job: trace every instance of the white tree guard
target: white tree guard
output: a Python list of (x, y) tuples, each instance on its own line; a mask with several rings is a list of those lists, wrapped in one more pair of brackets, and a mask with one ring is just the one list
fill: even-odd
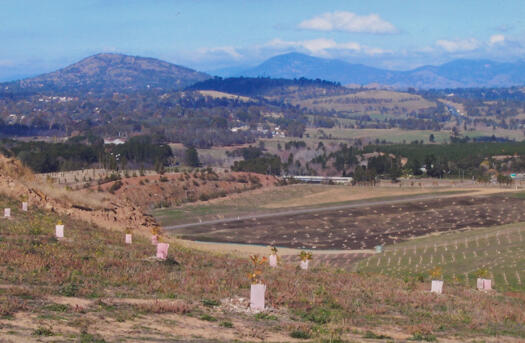
[(309, 260), (303, 261), (303, 259), (300, 263), (300, 268), (303, 270), (308, 270), (309, 264)]
[(59, 238), (63, 238), (64, 236), (64, 225), (56, 225), (56, 237)]
[(443, 286), (443, 281), (441, 280), (432, 280), (431, 288), (431, 292), (435, 293), (442, 294)]
[(253, 284), (251, 285), (250, 296), (250, 308), (251, 310), (260, 311), (264, 310), (265, 306), (265, 294), (266, 286), (263, 284)]
[(278, 262), (277, 259), (277, 255), (272, 254), (272, 255), (269, 256), (269, 263), (270, 267), (274, 268), (277, 267)]

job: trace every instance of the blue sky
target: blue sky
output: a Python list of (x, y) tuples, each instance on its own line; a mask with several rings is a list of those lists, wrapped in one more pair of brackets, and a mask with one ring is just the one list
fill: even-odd
[(228, 67), (254, 65), (277, 54), (293, 51), (391, 69), (408, 69), (426, 64), (440, 64), (456, 58), (484, 58), (505, 61), (512, 61), (523, 58), (525, 50), (525, 3), (521, 0), (460, 0), (402, 0), (364, 1), (254, 0), (250, 1), (230, 0), (171, 1), (163, 0), (45, 0), (0, 0), (0, 81), (51, 71), (98, 52), (115, 52), (160, 58), (175, 63), (206, 71)]

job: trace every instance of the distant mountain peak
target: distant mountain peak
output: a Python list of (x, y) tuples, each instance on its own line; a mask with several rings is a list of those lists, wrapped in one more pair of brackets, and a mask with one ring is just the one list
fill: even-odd
[(85, 58), (75, 63), (57, 71), (10, 83), (10, 86), (31, 92), (59, 92), (64, 93), (85, 92), (132, 91), (143, 89), (156, 88), (170, 90), (181, 89), (200, 81), (208, 79), (209, 75), (181, 66), (153, 58), (126, 55), (117, 53), (100, 53)]

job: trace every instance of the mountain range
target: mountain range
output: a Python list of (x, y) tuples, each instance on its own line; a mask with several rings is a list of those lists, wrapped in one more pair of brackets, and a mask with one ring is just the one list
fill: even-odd
[[(525, 85), (525, 62), (504, 63), (487, 60), (475, 60), (459, 59), (437, 66), (425, 66), (406, 71), (398, 71), (376, 68), (360, 64), (354, 64), (339, 60), (315, 57), (299, 53), (290, 53), (270, 58), (256, 67), (245, 69), (241, 71), (237, 68), (231, 68), (229, 73), (224, 71), (221, 76), (265, 77), (292, 79), (299, 78), (318, 79), (341, 83), (343, 85), (362, 85), (377, 84), (401, 89), (410, 87), (426, 89), (431, 88), (507, 87)], [(62, 69), (30, 78), (0, 84), (0, 90), (6, 92), (39, 93), (125, 92), (149, 89), (180, 90), (199, 82), (210, 79), (211, 75), (157, 59), (110, 53), (101, 53), (84, 59)]]
[(321, 79), (338, 82), (344, 85), (351, 84), (365, 85), (374, 83), (399, 88), (413, 87), (418, 88), (448, 88), (489, 87), (504, 87), (525, 85), (525, 61), (519, 61), (512, 63), (495, 62), (488, 60), (475, 60), (459, 59), (437, 66), (425, 66), (406, 71), (396, 71), (376, 68), (360, 64), (354, 64), (339, 60), (315, 57), (299, 53), (289, 53), (273, 57), (255, 67), (242, 71), (230, 76), (245, 76), (254, 77), (261, 76), (279, 78), (296, 78), (303, 77), (313, 79)]

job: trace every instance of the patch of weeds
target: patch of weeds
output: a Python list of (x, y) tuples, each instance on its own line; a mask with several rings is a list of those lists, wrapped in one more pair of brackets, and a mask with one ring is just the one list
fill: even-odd
[(70, 297), (76, 296), (78, 292), (78, 285), (74, 283), (67, 283), (63, 285), (60, 290), (60, 294)]
[(34, 336), (44, 336), (48, 337), (50, 336), (54, 336), (55, 334), (51, 329), (43, 327), (40, 327), (36, 329), (32, 332), (33, 337)]
[(211, 307), (219, 306), (220, 304), (220, 302), (216, 300), (212, 299), (204, 299), (201, 301), (204, 306)]
[(370, 331), (366, 331), (366, 332), (363, 337), (363, 338), (374, 339), (391, 339), (391, 337), (386, 335), (378, 334), (373, 333), (375, 332)]
[(120, 311), (116, 313), (115, 320), (118, 322), (124, 322), (128, 320), (132, 320), (137, 317), (138, 317), (138, 314), (134, 312), (126, 311)]
[(216, 322), (217, 320), (216, 318), (208, 314), (203, 314), (200, 318), (200, 319), (205, 321)]
[(436, 336), (430, 333), (414, 333), (412, 337), (408, 340), (417, 341), (436, 342), (437, 340)]
[(161, 262), (162, 263), (166, 265), (173, 266), (177, 266), (181, 264), (172, 257), (170, 256)]
[(260, 312), (254, 315), (255, 319), (260, 320), (278, 320), (278, 319), (275, 315), (267, 314), (269, 313)]
[(325, 308), (320, 307), (316, 307), (318, 308), (315, 308), (311, 311), (302, 315), (303, 318), (308, 320), (317, 324), (327, 324), (330, 320), (332, 315), (331, 311)]
[(80, 343), (106, 343), (106, 341), (98, 336), (93, 335), (88, 333), (82, 332), (80, 338)]
[(96, 305), (100, 306), (103, 309), (107, 311), (114, 311), (116, 310), (116, 306), (112, 304), (109, 304), (101, 300), (98, 300), (96, 303)]
[(29, 234), (34, 235), (41, 235), (43, 231), (41, 227), (39, 226), (31, 226), (29, 230)]
[(302, 330), (295, 330), (290, 333), (290, 337), (300, 339), (307, 339), (311, 338), (311, 336), (310, 332)]
[(232, 322), (228, 321), (224, 321), (219, 324), (220, 327), (229, 328), (233, 328), (234, 326)]
[(347, 341), (346, 341), (339, 337), (335, 337), (337, 338), (325, 338), (321, 340), (320, 339), (320, 343), (351, 343)]
[(44, 309), (56, 312), (66, 312), (69, 310), (69, 306), (68, 305), (53, 303), (55, 304), (51, 304), (44, 307), (46, 308)]

